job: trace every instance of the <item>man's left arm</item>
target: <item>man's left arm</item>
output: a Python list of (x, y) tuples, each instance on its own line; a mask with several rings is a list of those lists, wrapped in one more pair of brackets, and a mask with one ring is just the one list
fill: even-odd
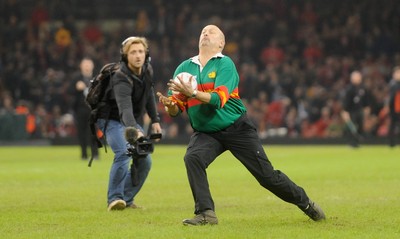
[(154, 91), (152, 87), (151, 90), (149, 94), (148, 93), (148, 97), (146, 105), (146, 109), (149, 116), (151, 120), (152, 126), (152, 132), (155, 133), (161, 133), (160, 120), (159, 114), (158, 113), (157, 108)]
[(149, 92), (146, 104), (146, 110), (151, 120), (151, 124), (153, 134), (154, 133), (161, 133), (160, 118), (157, 109), (156, 99), (154, 91), (153, 80), (153, 69), (150, 63), (147, 67), (148, 74), (146, 75), (150, 78), (148, 79), (151, 83), (150, 88), (150, 92)]
[(200, 101), (207, 104), (211, 104), (218, 108), (222, 108), (229, 99), (232, 92), (238, 89), (239, 77), (235, 66), (233, 62), (230, 58), (226, 56), (218, 60), (221, 60), (219, 67), (215, 73), (214, 71), (215, 76), (214, 89), (210, 92), (205, 92), (197, 90), (193, 90), (190, 83), (185, 83), (181, 80), (178, 84), (171, 80), (168, 84), (169, 90), (173, 90), (178, 91), (185, 95), (185, 96), (195, 98)]
[(210, 93), (210, 97), (209, 104), (213, 105), (217, 108), (223, 108), (225, 104), (229, 99), (234, 91), (238, 91), (239, 76), (234, 63), (229, 57), (225, 56), (225, 57), (221, 58), (221, 63), (216, 73), (214, 86), (214, 90)]

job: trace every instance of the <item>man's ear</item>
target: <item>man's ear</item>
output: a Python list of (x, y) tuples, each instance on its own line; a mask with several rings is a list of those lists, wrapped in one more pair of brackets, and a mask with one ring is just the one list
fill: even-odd
[(220, 49), (223, 49), (225, 44), (226, 43), (222, 40), (221, 39), (219, 46)]

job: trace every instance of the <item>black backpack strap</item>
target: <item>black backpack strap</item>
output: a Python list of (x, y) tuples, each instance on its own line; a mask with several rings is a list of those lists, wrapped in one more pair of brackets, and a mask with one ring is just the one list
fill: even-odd
[[(96, 143), (98, 148), (102, 148), (103, 144), (97, 136), (97, 133), (95, 123), (97, 119), (97, 117), (98, 109), (102, 108), (107, 105), (107, 102), (101, 102), (96, 110), (92, 110), (90, 118), (90, 128), (92, 136), (93, 137), (95, 137)], [(111, 108), (107, 107), (107, 113), (106, 122), (104, 128), (104, 146), (106, 154), (107, 152), (107, 145), (106, 134), (105, 134), (109, 121), (110, 114), (111, 112)], [(110, 93), (113, 86), (111, 78), (109, 86), (111, 87), (108, 87), (104, 96), (104, 99), (108, 99)], [(133, 86), (133, 83), (129, 77), (124, 72), (119, 69), (115, 71), (115, 74), (119, 74), (127, 78)], [(92, 151), (91, 157), (88, 164), (88, 168), (89, 166), (90, 168), (94, 158), (93, 157), (93, 153)]]
[[(95, 124), (97, 119), (97, 110), (99, 109), (94, 109), (96, 110), (92, 110), (89, 121), (90, 129), (91, 133), (91, 137), (95, 138), (96, 143), (98, 148), (99, 148), (103, 147), (103, 143), (101, 141), (97, 136), (97, 129)], [(104, 147), (106, 154), (107, 152), (107, 143), (106, 136), (105, 132), (107, 128), (109, 120), (109, 117), (111, 110), (109, 106), (107, 109), (107, 116), (103, 134), (104, 136)], [(92, 147), (91, 157), (88, 164), (88, 167), (91, 167), (92, 161), (93, 163), (94, 155), (93, 149)], [(106, 105), (105, 101), (102, 105)]]

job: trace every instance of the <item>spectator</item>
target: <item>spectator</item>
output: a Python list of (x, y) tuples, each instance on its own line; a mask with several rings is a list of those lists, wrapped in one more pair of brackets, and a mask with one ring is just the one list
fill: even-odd
[(77, 132), (78, 140), (80, 147), (80, 156), (82, 160), (88, 160), (87, 148), (90, 147), (91, 149), (93, 159), (98, 159), (99, 155), (96, 140), (94, 136), (91, 133), (89, 122), (91, 111), (85, 101), (85, 98), (87, 94), (90, 83), (90, 81), (93, 77), (94, 63), (90, 58), (83, 58), (80, 63), (79, 68), (80, 69), (73, 78), (70, 87), (69, 91), (72, 96), (72, 107), (74, 114), (75, 123)]
[(390, 146), (393, 147), (396, 145), (396, 127), (398, 127), (397, 130), (400, 131), (400, 66), (396, 66), (393, 70), (393, 79), (390, 83), (389, 107), (390, 113), (390, 119), (391, 121), (389, 130)]
[(358, 71), (353, 71), (350, 76), (350, 84), (346, 89), (343, 101), (343, 110), (341, 114), (342, 118), (346, 125), (347, 129), (347, 135), (349, 143), (352, 147), (359, 147), (359, 143), (360, 137), (364, 136), (364, 120), (366, 116), (370, 113), (370, 109), (368, 95), (367, 91), (362, 84), (362, 74)]
[(85, 40), (90, 44), (95, 44), (100, 42), (103, 38), (103, 34), (97, 23), (93, 20), (91, 21), (89, 21), (85, 27), (82, 32), (84, 39)]
[(261, 56), (260, 56), (262, 63), (266, 66), (270, 65), (274, 66), (278, 66), (283, 62), (285, 55), (284, 51), (283, 50), (278, 44), (277, 40), (273, 39), (272, 38), (269, 42), (268, 46), (265, 47), (261, 52)]

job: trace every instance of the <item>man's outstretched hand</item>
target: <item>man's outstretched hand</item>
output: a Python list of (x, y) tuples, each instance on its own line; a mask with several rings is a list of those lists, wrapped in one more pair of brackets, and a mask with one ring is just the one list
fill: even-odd
[(159, 98), (159, 102), (160, 102), (165, 106), (165, 110), (169, 113), (170, 116), (174, 116), (178, 114), (179, 113), (179, 109), (178, 107), (172, 99), (168, 97), (163, 95), (162, 93), (158, 92), (156, 93)]

